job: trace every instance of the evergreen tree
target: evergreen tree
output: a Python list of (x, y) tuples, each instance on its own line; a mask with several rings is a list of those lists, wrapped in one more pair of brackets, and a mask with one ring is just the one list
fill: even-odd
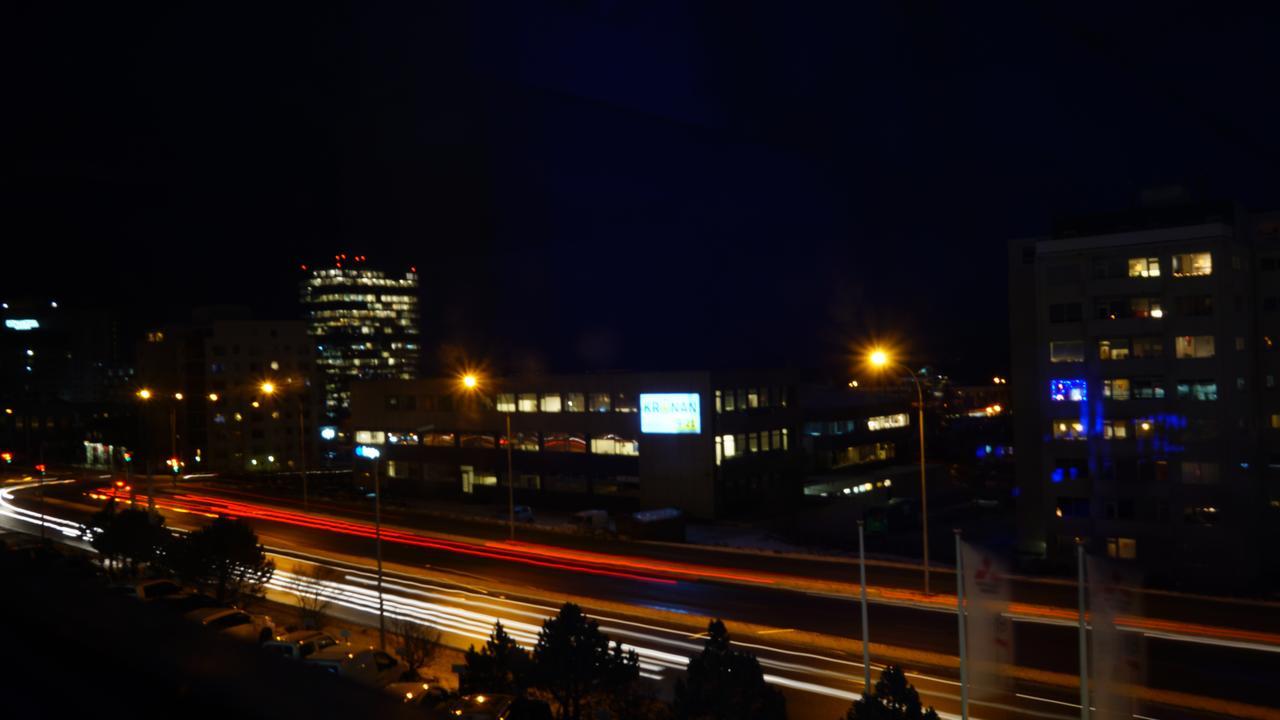
[(907, 680), (901, 668), (889, 665), (882, 673), (880, 678), (875, 685), (874, 692), (855, 701), (846, 715), (844, 720), (938, 720), (938, 715), (932, 707), (923, 708), (917, 691)]
[(220, 516), (208, 525), (171, 544), (166, 556), (171, 568), (179, 578), (211, 594), (218, 602), (246, 603), (262, 596), (266, 584), (274, 573), (274, 562), (268, 559), (252, 528), (243, 521)]
[(128, 509), (116, 513), (115, 502), (113, 498), (93, 517), (92, 524), (99, 528), (99, 532), (94, 533), (91, 542), (95, 549), (112, 565), (125, 564), (126, 574), (130, 576), (136, 575), (139, 565), (154, 561), (169, 538), (161, 515), (138, 509)]
[(522, 696), (528, 685), (531, 663), (528, 653), (516, 644), (499, 621), (495, 624), (493, 632), (483, 648), (478, 653), (473, 645), (465, 654), (466, 671), (460, 678), (460, 692), (465, 695), (479, 693), (506, 694)]
[(619, 644), (611, 650), (609, 640), (599, 629), (598, 624), (585, 616), (576, 604), (566, 603), (556, 616), (545, 621), (533, 653), (535, 686), (550, 695), (556, 703), (560, 720), (581, 720), (584, 711), (594, 700), (605, 706), (610, 694), (635, 681), (639, 675), (639, 662), (634, 651), (624, 652)]
[(786, 716), (785, 699), (779, 691), (766, 683), (758, 661), (752, 653), (731, 649), (729, 633), (721, 621), (715, 620), (710, 623), (703, 651), (690, 660), (685, 679), (676, 683), (675, 717), (685, 720), (725, 720), (748, 717), (763, 720), (783, 720)]

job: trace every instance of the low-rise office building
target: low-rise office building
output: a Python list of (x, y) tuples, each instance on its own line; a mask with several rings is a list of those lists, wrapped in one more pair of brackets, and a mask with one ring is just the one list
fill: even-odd
[(524, 500), (551, 495), (615, 500), (645, 507), (677, 507), (696, 516), (710, 517), (799, 499), (807, 477), (892, 461), (904, 441), (910, 444), (914, 421), (901, 397), (852, 391), (845, 387), (799, 381), (789, 373), (674, 372), (551, 376), (483, 382), (473, 391), (464, 390), (456, 378), (425, 380), (373, 380), (352, 385), (352, 423), (356, 443), (379, 446), (387, 482), (421, 495), (493, 493), (506, 479), (506, 422), (510, 420), (514, 485)]

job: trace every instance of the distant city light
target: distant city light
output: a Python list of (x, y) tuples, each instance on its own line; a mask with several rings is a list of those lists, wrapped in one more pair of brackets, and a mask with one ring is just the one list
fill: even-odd
[(365, 445), (361, 445), (356, 447), (356, 455), (369, 459), (378, 459), (382, 452), (376, 447)]
[(34, 319), (5, 319), (5, 327), (17, 331), (27, 331), (40, 328), (40, 324), (38, 320)]
[(335, 427), (331, 426), (325, 426), (320, 428), (320, 437), (327, 441), (331, 441), (335, 439), (337, 435), (337, 431)]

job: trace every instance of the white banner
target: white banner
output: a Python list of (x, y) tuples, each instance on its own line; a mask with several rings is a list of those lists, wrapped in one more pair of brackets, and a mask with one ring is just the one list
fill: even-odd
[(1013, 664), (1013, 638), (1011, 621), (1006, 615), (1010, 598), (1010, 584), (1007, 568), (989, 551), (962, 541), (961, 546), (966, 606), (968, 675), (971, 699), (988, 700), (1007, 695), (1011, 689), (1008, 677), (1000, 668)]
[(1137, 616), (1141, 614), (1141, 597), (1135, 590), (1140, 582), (1138, 574), (1130, 568), (1103, 558), (1087, 557), (1086, 564), (1092, 646), (1090, 669), (1092, 704), (1096, 709), (1092, 717), (1102, 720), (1117, 718), (1130, 719), (1137, 708), (1128, 686), (1142, 685), (1145, 678), (1145, 645), (1141, 634), (1117, 629), (1117, 619), (1122, 616)]

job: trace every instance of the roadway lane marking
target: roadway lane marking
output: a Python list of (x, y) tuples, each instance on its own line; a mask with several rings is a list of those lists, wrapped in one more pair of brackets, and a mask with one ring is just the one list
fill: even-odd
[(769, 635), (794, 632), (794, 629), (773, 629), (757, 631), (757, 635)]
[(1144, 637), (1219, 646), (1238, 649), (1244, 649), (1275, 653), (1280, 653), (1280, 647), (1242, 641), (1218, 640), (1211, 638), (1145, 631), (1123, 626), (1118, 626), (1119, 628), (1131, 632), (1142, 632)]

